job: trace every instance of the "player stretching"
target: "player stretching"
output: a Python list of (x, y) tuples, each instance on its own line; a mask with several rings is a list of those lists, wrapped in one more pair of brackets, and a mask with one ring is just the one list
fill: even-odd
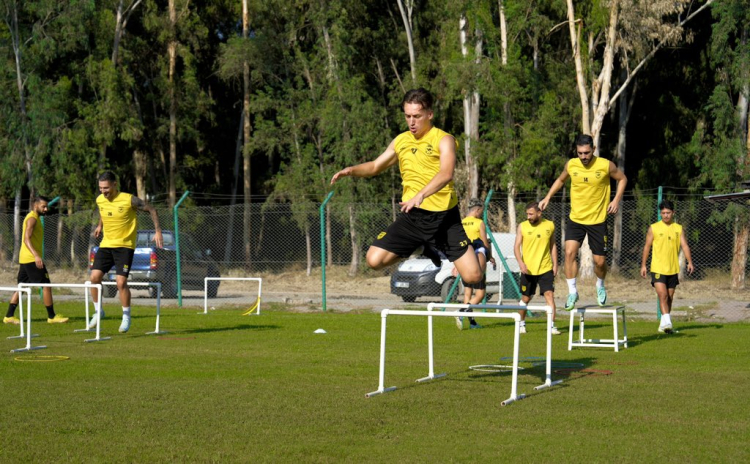
[[(31, 209), (24, 220), (22, 231), (22, 243), (19, 255), (19, 262), (20, 266), (17, 279), (17, 283), (50, 283), (49, 275), (41, 255), (43, 243), (44, 229), (40, 218), (47, 213), (48, 199), (41, 196), (36, 196), (33, 201)], [(48, 314), (48, 323), (65, 323), (69, 319), (59, 314), (55, 314), (51, 287), (43, 287), (43, 301)], [(19, 293), (15, 292), (11, 298), (7, 313), (3, 320), (4, 324), (19, 324), (20, 320), (14, 316), (19, 300)]]
[(465, 282), (473, 284), (481, 281), (482, 273), (477, 259), (462, 226), (453, 177), (455, 168), (457, 143), (453, 136), (433, 126), (433, 96), (426, 90), (421, 88), (408, 91), (403, 98), (402, 105), (409, 130), (397, 136), (375, 160), (344, 168), (332, 177), (331, 184), (346, 176), (361, 177), (373, 177), (399, 162), (403, 188), (401, 211), (397, 218), (386, 230), (381, 232), (367, 252), (366, 259), (369, 266), (374, 269), (380, 269), (410, 255), (423, 245), (426, 252), (431, 246), (443, 252), (458, 270)]
[[(155, 230), (154, 241), (158, 248), (162, 248), (162, 235), (156, 210), (141, 199), (130, 194), (118, 191), (116, 177), (112, 172), (107, 171), (100, 175), (98, 181), (100, 195), (95, 199), (100, 218), (94, 233), (95, 237), (103, 236), (100, 246), (95, 256), (90, 279), (93, 284), (101, 283), (104, 275), (114, 266), (116, 271), (116, 281), (123, 312), (122, 322), (118, 331), (125, 334), (130, 328), (130, 311), (131, 293), (126, 283), (132, 263), (136, 245), (137, 225), (136, 210), (148, 211), (153, 221)], [(97, 289), (92, 288), (91, 291), (96, 311), (88, 325), (89, 329), (95, 327), (104, 315)]]
[[(544, 297), (547, 305), (553, 309), (552, 317), (553, 321), (552, 334), (559, 335), (560, 331), (553, 325), (556, 314), (556, 308), (554, 298), (554, 279), (558, 272), (557, 255), (557, 249), (555, 237), (555, 227), (553, 222), (542, 218), (542, 212), (537, 202), (529, 202), (526, 207), (527, 220), (518, 225), (514, 247), (514, 253), (521, 271), (521, 285), (522, 297), (519, 305), (526, 306), (534, 296), (537, 286)], [(526, 333), (525, 319), (527, 311), (521, 310), (520, 333)]]
[(687, 261), (687, 271), (691, 275), (694, 271), (690, 249), (682, 226), (673, 221), (674, 217), (674, 207), (671, 201), (665, 200), (659, 205), (662, 220), (650, 225), (647, 234), (642, 256), (641, 276), (647, 279), (647, 270), (646, 263), (650, 251), (652, 251), (651, 268), (651, 283), (654, 288), (659, 299), (662, 315), (658, 331), (669, 334), (673, 333), (673, 329), (670, 314), (675, 290), (679, 282), (679, 264), (678, 257), (681, 246)]
[[(579, 135), (575, 142), (577, 158), (567, 161), (563, 171), (553, 184), (545, 198), (539, 202), (539, 207), (542, 211), (546, 209), (552, 196), (563, 187), (567, 179), (571, 178), (570, 199), (570, 214), (565, 233), (565, 271), (569, 294), (565, 306), (565, 310), (572, 310), (579, 299), (576, 284), (578, 270), (577, 255), (584, 238), (588, 236), (597, 278), (596, 286), (598, 304), (603, 307), (608, 297), (603, 283), (606, 275), (607, 230), (606, 221), (607, 214), (616, 214), (627, 183), (626, 175), (609, 160), (594, 156), (593, 138), (588, 135)], [(610, 178), (618, 182), (615, 197), (610, 201)]]

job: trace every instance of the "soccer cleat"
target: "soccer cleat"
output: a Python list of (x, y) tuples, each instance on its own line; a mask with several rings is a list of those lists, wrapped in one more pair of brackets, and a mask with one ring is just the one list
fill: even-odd
[(597, 288), (597, 301), (599, 306), (604, 306), (607, 300), (607, 293), (605, 287), (602, 286)]
[(456, 325), (459, 330), (463, 330), (464, 326), (463, 317), (455, 317), (455, 319)]
[(9, 324), (18, 325), (20, 324), (20, 320), (18, 318), (14, 317), (4, 317), (3, 322), (5, 324)]
[(470, 324), (470, 329), (481, 329), (482, 327), (482, 326), (476, 323), (472, 324)]
[(526, 325), (521, 325), (519, 329), (519, 333), (523, 334), (527, 334)]
[(131, 319), (129, 314), (124, 313), (123, 316), (122, 322), (119, 328), (119, 333), (124, 333), (128, 332), (130, 325), (130, 321)]
[(673, 329), (671, 325), (663, 326), (660, 325), (658, 331), (658, 332), (667, 334), (671, 334), (674, 333)]
[(64, 323), (68, 322), (69, 318), (65, 317), (60, 314), (56, 314), (53, 318), (48, 318), (47, 321), (50, 324), (60, 323)]
[(559, 329), (553, 326), (550, 331), (554, 335), (560, 335), (561, 333)]
[(437, 251), (429, 245), (425, 245), (422, 251), (422, 255), (430, 259), (437, 268), (441, 268), (442, 264), (442, 261)]
[(579, 299), (578, 295), (577, 293), (573, 293), (568, 295), (565, 307), (564, 309), (569, 311), (574, 309), (575, 304)]
[[(94, 313), (89, 322), (88, 321), (87, 329), (89, 330), (94, 328), (98, 325), (99, 319), (99, 315), (96, 311)], [(104, 309), (100, 310), (101, 316), (102, 318), (105, 317), (105, 314), (103, 310)]]

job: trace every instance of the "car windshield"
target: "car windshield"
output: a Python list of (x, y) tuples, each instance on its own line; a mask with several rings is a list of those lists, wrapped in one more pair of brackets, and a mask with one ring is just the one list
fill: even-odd
[[(154, 231), (139, 231), (137, 235), (137, 246), (139, 247), (148, 246), (154, 243)], [(171, 232), (163, 232), (163, 246), (173, 246), (173, 236)]]

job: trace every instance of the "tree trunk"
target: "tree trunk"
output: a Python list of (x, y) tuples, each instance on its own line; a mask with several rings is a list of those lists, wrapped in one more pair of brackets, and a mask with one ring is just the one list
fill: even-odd
[(65, 225), (65, 221), (64, 208), (66, 204), (66, 199), (61, 199), (59, 205), (57, 219), (58, 221), (56, 234), (55, 255), (56, 259), (58, 260), (60, 265), (62, 265), (64, 261), (63, 252), (63, 242)]
[(233, 248), (233, 237), (236, 207), (237, 191), (239, 176), (239, 170), (240, 160), (242, 157), (244, 118), (244, 109), (242, 110), (236, 141), (234, 168), (233, 169), (233, 177), (230, 204), (229, 213), (229, 222), (226, 245), (225, 243), (224, 263), (229, 265)]
[(169, 60), (168, 77), (168, 83), (170, 104), (169, 109), (169, 166), (168, 189), (169, 205), (171, 209), (176, 205), (176, 199), (177, 143), (177, 107), (175, 83), (176, 61), (178, 43), (176, 39), (177, 16), (176, 11), (175, 0), (169, 0), (168, 5), (168, 9), (171, 41), (168, 44), (168, 56)]
[(308, 221), (305, 225), (305, 233), (306, 253), (307, 265), (306, 270), (306, 274), (308, 277), (311, 275), (312, 267), (312, 255), (311, 236), (310, 225)]
[[(6, 243), (6, 238), (7, 234), (0, 233), (0, 267), (5, 267), (7, 263), (5, 263), (8, 258), (7, 253), (9, 243)], [(3, 196), (0, 200), (0, 217), (5, 218), (7, 211), (7, 200)]]
[(20, 250), (20, 242), (22, 231), (22, 226), (20, 218), (21, 216), (21, 188), (19, 187), (16, 191), (14, 203), (14, 244), (13, 251), (12, 262), (17, 263)]
[[(633, 102), (638, 87), (635, 83), (629, 97), (627, 89), (622, 93), (622, 97), (619, 101), (618, 122), (618, 140), (615, 164), (625, 173), (627, 137), (627, 127), (631, 113)], [(619, 272), (620, 268), (622, 252), (622, 225), (623, 205), (620, 205), (614, 219), (614, 226), (612, 244), (612, 272)], [(627, 78), (627, 71), (622, 69), (620, 79), (624, 82)]]
[(509, 233), (515, 233), (517, 229), (517, 214), (515, 202), (516, 198), (516, 190), (513, 182), (512, 181), (508, 183), (507, 200), (508, 215)]
[(745, 289), (745, 271), (747, 264), (748, 238), (750, 235), (750, 225), (746, 218), (736, 218), (734, 228), (734, 238), (733, 257), (731, 267), (731, 273), (732, 279), (731, 288), (734, 290), (740, 290)]
[(67, 215), (69, 219), (69, 223), (74, 225), (70, 228), (70, 254), (69, 258), (71, 267), (75, 268), (77, 260), (78, 259), (76, 253), (76, 247), (75, 247), (79, 234), (79, 227), (78, 227), (72, 223), (73, 212), (74, 208), (74, 199), (67, 199)]
[(146, 184), (147, 164), (146, 155), (143, 151), (136, 149), (133, 152), (133, 161), (136, 184), (137, 196), (142, 199), (147, 199)]
[[(479, 134), (478, 128), (480, 97), (479, 93), (470, 89), (465, 89), (463, 102), (464, 114), (464, 130), (466, 137), (464, 145), (465, 149), (465, 159), (468, 175), (468, 186), (467, 191), (470, 198), (474, 198), (478, 196), (478, 169), (475, 158), (472, 153), (472, 142), (478, 140)], [(460, 31), (460, 38), (462, 55), (466, 58), (468, 54), (467, 26), (468, 22), (465, 15), (461, 15), (459, 23)], [(475, 63), (478, 63), (481, 56), (482, 46), (481, 33), (477, 32), (477, 41), (475, 45)]]
[(351, 278), (357, 274), (361, 260), (361, 255), (359, 235), (356, 230), (356, 221), (354, 211), (354, 207), (351, 203), (348, 208), (349, 212), (350, 237), (352, 250), (352, 257), (348, 274)]
[[(244, 186), (243, 190), (245, 206), (243, 220), (243, 240), (245, 256), (245, 262), (247, 270), (252, 269), (251, 248), (251, 208), (252, 204), (251, 193), (251, 182), (252, 178), (250, 158), (251, 152), (250, 140), (251, 134), (250, 107), (250, 70), (249, 63), (246, 59), (243, 65), (243, 114), (244, 118), (243, 129), (243, 138), (244, 142), (243, 151), (243, 158)], [(248, 41), (249, 33), (249, 19), (248, 0), (243, 0), (243, 39)]]
[(417, 82), (416, 67), (416, 61), (410, 16), (411, 12), (410, 8), (408, 17), (405, 10), (403, 0), (397, 0), (403, 21), (406, 34), (410, 61), (410, 65), (413, 87), (416, 87)]
[(619, 17), (619, 0), (612, 0), (610, 3), (610, 19), (608, 29), (601, 72), (594, 82), (592, 82), (592, 88), (597, 99), (592, 122), (590, 134), (594, 140), (595, 154), (598, 154), (599, 138), (604, 119), (610, 107), (609, 94), (610, 96), (612, 74), (614, 66), (614, 61), (615, 43), (617, 32), (617, 28)]
[(581, 54), (580, 45), (580, 34), (581, 26), (576, 27), (576, 22), (574, 9), (572, 0), (566, 0), (567, 5), (568, 21), (572, 51), (575, 64), (577, 88), (578, 88), (582, 112), (582, 131), (587, 134), (591, 133), (589, 105)]

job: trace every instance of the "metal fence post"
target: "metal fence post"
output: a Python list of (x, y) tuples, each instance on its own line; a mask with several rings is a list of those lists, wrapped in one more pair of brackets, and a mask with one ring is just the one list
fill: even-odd
[[(513, 276), (513, 274), (508, 265), (493, 235), (487, 222), (487, 206), (495, 190), (490, 190), (485, 201), (485, 208), (484, 215), (486, 232), (489, 239), (492, 243), (496, 252), (500, 259), (506, 272), (510, 277), (510, 281), (516, 293), (517, 298), (521, 298), (521, 291), (518, 284)], [(500, 293), (502, 296), (502, 282), (500, 282)]]
[(321, 205), (319, 209), (320, 225), (321, 256), (322, 302), (322, 308), (324, 312), (327, 310), (326, 293), (326, 244), (325, 237), (325, 208), (335, 192), (331, 191)]
[(185, 191), (181, 198), (175, 205), (173, 209), (174, 223), (174, 234), (176, 253), (176, 280), (177, 288), (178, 306), (182, 308), (181, 279), (181, 264), (179, 238), (179, 232), (178, 209), (181, 204), (188, 196), (190, 192), (189, 191)]

